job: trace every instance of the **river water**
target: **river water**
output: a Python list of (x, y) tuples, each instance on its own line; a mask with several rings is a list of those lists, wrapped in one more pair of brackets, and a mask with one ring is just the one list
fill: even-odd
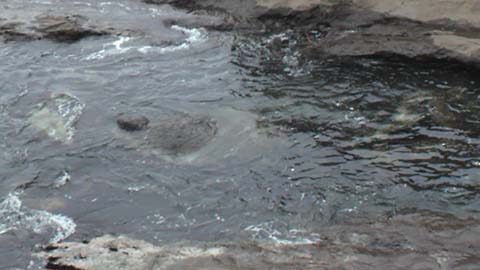
[[(480, 80), (477, 72), (451, 63), (420, 63), (402, 59), (326, 58), (305, 50), (304, 37), (321, 38), (319, 33), (274, 32), (218, 32), (180, 25), (164, 26), (162, 20), (192, 16), (166, 6), (149, 5), (127, 0), (108, 2), (90, 0), (81, 2), (59, 1), (21, 1), (3, 4), (13, 10), (47, 11), (56, 14), (74, 13), (89, 17), (92, 21), (120, 29), (136, 29), (127, 35), (91, 37), (69, 44), (45, 40), (0, 43), (0, 198), (0, 269), (36, 268), (29, 255), (38, 245), (65, 240), (83, 240), (106, 234), (123, 234), (160, 245), (185, 240), (209, 242), (251, 240), (289, 243), (314, 243), (321, 240), (318, 231), (357, 220), (364, 222), (390, 217), (403, 211), (432, 213), (478, 219), (480, 183)], [(144, 114), (152, 121), (175, 112), (210, 116), (219, 127), (215, 138), (199, 151), (177, 156), (169, 156), (138, 145), (133, 137), (116, 127), (115, 116), (124, 112)]]

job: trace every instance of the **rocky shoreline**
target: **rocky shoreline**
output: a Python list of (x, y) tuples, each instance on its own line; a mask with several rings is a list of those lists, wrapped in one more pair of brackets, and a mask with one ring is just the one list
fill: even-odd
[[(277, 0), (248, 0), (242, 1), (220, 0), (195, 1), (177, 0), (140, 0), (148, 4), (168, 4), (178, 8), (188, 10), (192, 16), (187, 18), (178, 18), (164, 21), (164, 25), (175, 24), (200, 27), (215, 30), (241, 30), (262, 29), (266, 31), (274, 31), (292, 29), (304, 32), (316, 31), (323, 34), (307, 38), (311, 57), (350, 56), (379, 56), (384, 57), (401, 56), (419, 60), (440, 60), (455, 61), (476, 66), (480, 66), (480, 20), (476, 15), (480, 10), (480, 2), (464, 0), (444, 1), (418, 1), (410, 0), (401, 2), (390, 0), (385, 1), (373, 0), (301, 0), (297, 1)], [(128, 34), (129, 30), (93, 25), (88, 18), (75, 14), (64, 15), (36, 14), (25, 13), (27, 19), (11, 16), (7, 13), (0, 18), (0, 37), (5, 41), (25, 41), (43, 39), (48, 39), (59, 42), (74, 42), (89, 36)]]
[(410, 269), (474, 269), (480, 260), (475, 252), (478, 248), (478, 233), (480, 228), (477, 219), (461, 219), (448, 215), (429, 212), (416, 212), (404, 211), (395, 214), (386, 220), (363, 222), (356, 222), (352, 220), (350, 224), (338, 225), (320, 229), (318, 233), (318, 241), (312, 242), (275, 242), (247, 241), (236, 243), (207, 243), (199, 244), (186, 242), (156, 246), (146, 242), (125, 237), (108, 235), (81, 242), (67, 242), (49, 245), (35, 256), (46, 260), (46, 269), (92, 270), (97, 269), (177, 269), (208, 269), (212, 270), (255, 269), (356, 269)]
[[(371, 269), (372, 265), (380, 269), (475, 269), (480, 261), (479, 250), (480, 221), (472, 218), (462, 218), (447, 214), (407, 209), (399, 212), (389, 213), (384, 219), (353, 221), (317, 228), (315, 241), (260, 241), (249, 239), (245, 242), (180, 243), (155, 246), (147, 242), (126, 237), (106, 235), (91, 239), (72, 238), (70, 242), (55, 243), (45, 247), (35, 255), (43, 261), (46, 269), (86, 270), (91, 269), (340, 269)], [(207, 28), (214, 31), (265, 32), (277, 34), (289, 30), (294, 31), (302, 44), (302, 54), (308, 59), (338, 57), (380, 57), (384, 58), (403, 57), (417, 61), (450, 61), (480, 68), (480, 2), (464, 0), (406, 0), (401, 2), (392, 0), (242, 0), (134, 0), (143, 5), (169, 5), (189, 11), (188, 16), (177, 18), (163, 18), (157, 21), (168, 29), (173, 25)], [(218, 138), (233, 133), (239, 125), (243, 130), (255, 128), (254, 118), (247, 115), (233, 127), (228, 127), (208, 116), (171, 113), (149, 119), (142, 115), (121, 115), (117, 117), (119, 146), (135, 148), (143, 155), (158, 154), (175, 157), (194, 153), (202, 149), (222, 158), (228, 157), (230, 151), (203, 149)], [(36, 40), (65, 43), (74, 43), (84, 38), (106, 36), (149, 35), (152, 44), (177, 44), (187, 34), (173, 31), (169, 36), (154, 36), (161, 30), (149, 28), (149, 23), (137, 27), (102, 24), (87, 16), (76, 14), (31, 13), (17, 10), (0, 15), (0, 40), (7, 42), (28, 42)], [(86, 105), (75, 96), (64, 93), (51, 96), (37, 105), (28, 120), (31, 126), (47, 134), (55, 140), (67, 144), (73, 137), (76, 124)], [(422, 101), (425, 107), (436, 108), (439, 99), (432, 96), (422, 97), (413, 96), (405, 101), (403, 106), (419, 107)], [(440, 110), (432, 115), (432, 123), (460, 122), (462, 114)], [(274, 37), (269, 45), (273, 51), (282, 46), (282, 38)], [(452, 87), (450, 93), (463, 97), (463, 89)], [(381, 136), (399, 125), (395, 123), (375, 136)], [(71, 177), (65, 172), (59, 186)], [(247, 137), (239, 146), (251, 144)], [(230, 145), (220, 140), (216, 145)], [(420, 120), (410, 117), (412, 123)], [(52, 127), (57, 131), (49, 134)], [(115, 48), (122, 44), (114, 42)]]
[(309, 38), (311, 53), (322, 57), (337, 56), (402, 56), (419, 60), (439, 60), (456, 61), (477, 66), (480, 64), (480, 21), (476, 15), (480, 10), (480, 3), (473, 1), (403, 1), (349, 0), (304, 0), (296, 1), (274, 0), (258, 0), (236, 1), (223, 0), (215, 1), (155, 0), (143, 0), (148, 3), (169, 4), (195, 13), (200, 10), (211, 13), (222, 14), (224, 22), (211, 25), (213, 29), (242, 29), (260, 25), (269, 30), (290, 28), (305, 31), (317, 31), (324, 34), (319, 38)]

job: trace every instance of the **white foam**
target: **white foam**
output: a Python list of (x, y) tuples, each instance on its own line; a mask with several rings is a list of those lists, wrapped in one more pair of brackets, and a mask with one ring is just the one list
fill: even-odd
[(185, 40), (181, 43), (177, 45), (173, 45), (164, 47), (145, 45), (139, 46), (123, 46), (127, 43), (135, 39), (128, 37), (121, 36), (116, 40), (110, 43), (104, 44), (102, 50), (90, 54), (84, 59), (89, 60), (95, 60), (104, 59), (105, 57), (119, 55), (126, 53), (130, 51), (134, 51), (145, 54), (150, 53), (164, 54), (174, 52), (176, 51), (189, 49), (193, 44), (197, 44), (206, 41), (207, 37), (206, 33), (204, 29), (198, 29), (194, 28), (190, 29), (175, 25), (171, 27), (174, 30), (179, 31), (183, 33), (187, 36)]
[(34, 1), (35, 5), (36, 4), (51, 5), (53, 3), (50, 1)]
[(274, 222), (264, 222), (264, 223), (247, 226), (244, 230), (251, 233), (251, 237), (258, 240), (266, 240), (271, 241), (276, 244), (285, 245), (298, 245), (318, 243), (320, 239), (318, 234), (309, 233), (304, 230), (294, 229), (289, 229), (289, 230), (277, 228)]
[(117, 6), (122, 8), (128, 11), (132, 10), (131, 9), (131, 8), (124, 4), (115, 2), (102, 2), (101, 1), (100, 6), (104, 7), (102, 6)]
[(202, 29), (198, 29), (194, 28), (190, 29), (183, 27), (175, 25), (174, 24), (171, 28), (175, 30), (180, 31), (184, 33), (188, 36), (186, 40), (187, 43), (196, 43), (205, 41), (206, 36), (204, 30)]
[(89, 6), (89, 7), (93, 5), (91, 3), (83, 2), (73, 2), (74, 5), (82, 5)]
[(207, 38), (207, 36), (204, 29), (199, 29), (193, 28), (191, 29), (175, 25), (174, 24), (171, 28), (174, 30), (184, 33), (187, 37), (184, 42), (178, 45), (174, 45), (165, 47), (145, 46), (138, 49), (138, 51), (145, 54), (151, 52), (161, 54), (169, 53), (181, 50), (185, 50), (189, 49), (192, 45), (200, 43), (205, 42)]
[(67, 140), (71, 140), (74, 135), (75, 129), (74, 125), (79, 119), (85, 107), (85, 104), (81, 103), (78, 98), (72, 95), (66, 94), (61, 94), (53, 97), (55, 101), (57, 108), (57, 112), (61, 115), (65, 122), (65, 126), (67, 130)]
[(274, 34), (269, 37), (266, 39), (265, 40), (266, 43), (271, 43), (276, 39), (280, 39), (281, 41), (285, 41), (289, 40), (289, 38), (287, 34), (288, 33), (281, 33), (279, 34)]
[(63, 174), (56, 178), (55, 183), (55, 187), (58, 188), (64, 185), (71, 180), (71, 178), (70, 174), (66, 171), (64, 171)]
[(103, 45), (103, 49), (97, 52), (90, 54), (84, 59), (89, 60), (102, 59), (108, 56), (116, 55), (125, 53), (133, 48), (134, 47), (122, 47), (123, 44), (131, 40), (131, 38), (130, 37), (120, 36), (118, 39), (113, 42), (109, 43)]
[(75, 232), (76, 225), (71, 218), (58, 214), (54, 214), (41, 210), (30, 209), (22, 205), (22, 203), (18, 196), (18, 193), (9, 193), (6, 197), (0, 204), (0, 235), (12, 231), (30, 231), (39, 234), (51, 234), (49, 238), (49, 243), (56, 243), (65, 239)]
[(52, 95), (50, 100), (41, 105), (41, 109), (33, 112), (29, 120), (33, 126), (46, 132), (51, 137), (56, 140), (66, 143), (70, 143), (75, 134), (75, 125), (82, 115), (85, 105), (79, 101), (79, 99), (72, 95), (64, 93), (58, 93)]
[(155, 17), (165, 15), (165, 12), (163, 10), (155, 8), (148, 8), (148, 10), (151, 14), (151, 15), (154, 19)]

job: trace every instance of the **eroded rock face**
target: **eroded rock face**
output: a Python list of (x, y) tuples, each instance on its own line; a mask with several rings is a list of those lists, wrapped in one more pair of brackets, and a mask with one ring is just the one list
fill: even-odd
[(35, 256), (45, 259), (46, 269), (75, 269), (79, 270), (114, 269), (138, 270), (142, 269), (186, 270), (199, 269), (232, 270), (249, 269), (253, 270), (274, 269), (346, 269), (350, 270), (375, 269), (409, 270), (416, 269), (476, 269), (480, 260), (478, 255), (480, 226), (477, 220), (423, 211), (403, 210), (384, 221), (354, 222), (344, 225), (336, 225), (319, 229), (318, 234), (321, 238), (315, 243), (277, 242), (258, 242), (193, 244), (189, 243), (155, 246), (146, 242), (123, 237), (104, 236), (94, 239), (88, 243), (67, 242), (48, 246)]

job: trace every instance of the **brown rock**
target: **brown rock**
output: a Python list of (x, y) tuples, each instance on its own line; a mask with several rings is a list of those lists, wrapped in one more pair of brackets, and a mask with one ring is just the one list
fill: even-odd
[(45, 16), (39, 16), (34, 18), (29, 21), (15, 22), (17, 21), (10, 22), (8, 21), (3, 24), (0, 23), (0, 36), (3, 36), (5, 41), (25, 41), (43, 39), (47, 39), (59, 42), (74, 42), (86, 37), (108, 34), (108, 31), (99, 30), (94, 27), (87, 24), (87, 19), (81, 16), (76, 15), (68, 16), (59, 16), (47, 15)]
[(91, 27), (84, 25), (86, 19), (80, 16), (43, 16), (38, 18), (37, 17), (38, 24), (38, 32), (42, 34), (43, 38), (51, 39), (52, 40), (62, 42), (74, 42), (79, 40), (85, 37), (92, 36), (96, 36), (105, 34), (105, 32), (99, 31)]

